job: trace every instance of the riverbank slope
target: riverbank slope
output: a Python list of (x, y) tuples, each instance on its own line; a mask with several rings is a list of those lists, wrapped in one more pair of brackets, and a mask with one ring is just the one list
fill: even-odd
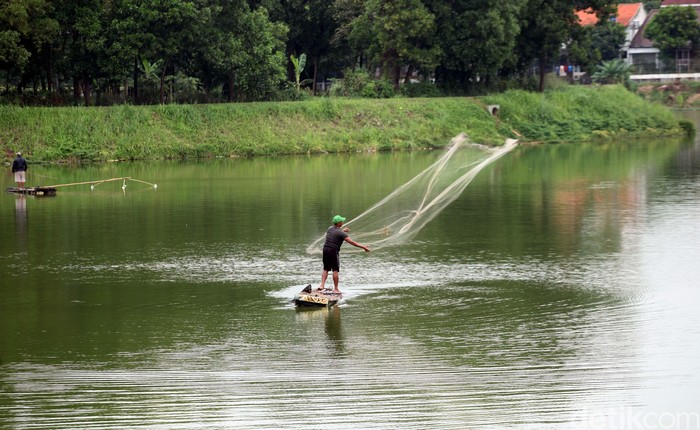
[[(466, 132), (475, 143), (501, 145), (507, 137), (516, 137), (525, 142), (560, 142), (615, 138), (621, 136), (646, 136), (679, 135), (687, 132), (669, 109), (659, 104), (651, 103), (619, 86), (588, 87), (572, 86), (542, 94), (514, 91), (476, 98), (374, 99), (320, 98), (308, 101), (296, 102), (199, 105), (121, 106), (86, 108), (30, 108), (0, 106), (0, 144), (7, 160), (20, 149), (31, 162), (219, 157), (415, 149), (442, 146), (460, 132)], [(499, 105), (495, 116), (486, 109), (490, 105)]]

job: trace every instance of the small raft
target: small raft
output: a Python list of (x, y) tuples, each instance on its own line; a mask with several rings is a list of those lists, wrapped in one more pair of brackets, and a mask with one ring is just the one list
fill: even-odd
[(302, 291), (296, 294), (293, 300), (296, 307), (331, 307), (338, 303), (338, 302), (342, 297), (342, 293), (335, 293), (327, 289), (321, 291), (312, 289), (311, 285), (307, 285)]
[(15, 188), (17, 187), (7, 188), (6, 187), (6, 191), (11, 193), (20, 194), (40, 196), (55, 196), (57, 191), (56, 187), (47, 187), (37, 186), (38, 187)]

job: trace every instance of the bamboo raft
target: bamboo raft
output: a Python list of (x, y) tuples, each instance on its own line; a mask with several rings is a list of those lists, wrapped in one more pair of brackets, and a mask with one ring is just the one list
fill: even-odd
[(49, 187), (40, 186), (35, 187), (31, 187), (19, 188), (14, 187), (10, 188), (6, 188), (6, 191), (11, 193), (28, 195), (41, 196), (55, 196), (57, 191), (56, 187), (47, 186)]
[(334, 293), (330, 290), (327, 289), (322, 291), (312, 289), (311, 285), (309, 285), (299, 293), (295, 294), (293, 301), (296, 307), (331, 307), (337, 304), (342, 297), (342, 293)]
[(132, 181), (149, 185), (156, 189), (158, 185), (129, 177), (119, 177), (117, 178), (113, 178), (100, 180), (88, 181), (64, 184), (60, 184), (48, 186), (40, 186), (21, 188), (11, 187), (13, 188), (6, 188), (6, 191), (11, 193), (41, 196), (55, 196), (59, 187), (64, 187), (82, 185), (90, 185), (92, 191), (97, 186), (105, 182), (123, 181), (122, 189), (126, 190), (126, 181)]

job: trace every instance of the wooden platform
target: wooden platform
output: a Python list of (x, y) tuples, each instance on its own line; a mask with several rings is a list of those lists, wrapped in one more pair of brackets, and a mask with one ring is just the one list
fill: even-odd
[(311, 285), (309, 285), (299, 293), (296, 294), (293, 300), (296, 307), (331, 307), (338, 303), (339, 300), (342, 299), (342, 293), (333, 293), (332, 290), (326, 290), (320, 291), (316, 290), (312, 290)]
[(15, 188), (6, 188), (6, 191), (11, 193), (20, 194), (32, 195), (39, 196), (55, 196), (57, 191), (56, 187), (43, 187), (39, 186), (37, 187)]

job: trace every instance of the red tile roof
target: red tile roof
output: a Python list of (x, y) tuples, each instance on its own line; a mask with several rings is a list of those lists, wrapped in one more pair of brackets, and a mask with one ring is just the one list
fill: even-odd
[(591, 8), (587, 8), (589, 9), (581, 10), (576, 12), (581, 26), (589, 26), (594, 25), (598, 22), (598, 18)]
[[(628, 3), (626, 4), (619, 4), (616, 16), (616, 21), (625, 27), (627, 27), (631, 21), (643, 5), (642, 3)], [(598, 18), (591, 8), (579, 11), (577, 11), (577, 15), (582, 26), (587, 26), (594, 25), (598, 22)], [(668, 1), (682, 1), (680, 0), (665, 0)], [(700, 0), (696, 1), (700, 4)]]

